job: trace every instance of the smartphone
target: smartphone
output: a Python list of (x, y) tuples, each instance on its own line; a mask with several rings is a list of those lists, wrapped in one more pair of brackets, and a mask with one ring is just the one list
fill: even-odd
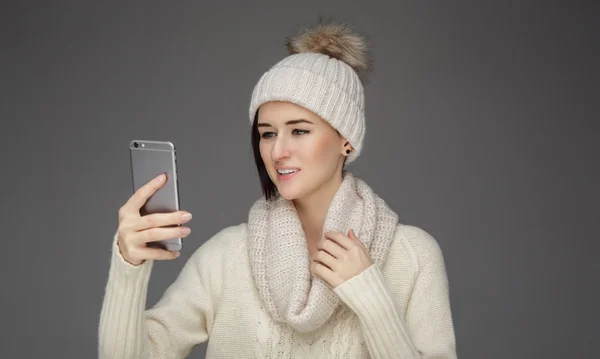
[[(129, 145), (131, 164), (131, 169), (134, 192), (162, 173), (166, 174), (166, 182), (151, 196), (140, 210), (140, 215), (144, 215), (158, 213), (170, 213), (180, 210), (179, 190), (178, 185), (176, 149), (173, 143), (168, 141), (160, 141), (132, 140)], [(166, 240), (150, 242), (146, 245), (149, 247), (159, 248), (171, 251), (180, 251), (182, 247), (182, 242), (181, 238), (175, 238)], [(175, 227), (181, 225), (173, 225), (167, 227)]]

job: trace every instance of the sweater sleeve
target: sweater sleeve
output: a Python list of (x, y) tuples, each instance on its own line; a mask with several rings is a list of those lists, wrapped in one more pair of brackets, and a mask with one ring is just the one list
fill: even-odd
[(358, 316), (368, 349), (372, 358), (377, 359), (390, 358), (415, 359), (419, 358), (456, 359), (455, 340), (449, 300), (449, 287), (442, 252), (433, 238), (423, 231), (424, 244), (416, 253), (422, 257), (417, 260), (423, 266), (418, 269), (413, 291), (406, 309), (405, 321), (386, 285), (381, 271), (376, 264), (334, 289), (338, 295)]
[(207, 241), (190, 257), (173, 283), (169, 286), (155, 306), (149, 310), (145, 310), (148, 284), (153, 264), (153, 260), (148, 260), (137, 266), (127, 263), (119, 252), (116, 234), (112, 244), (111, 263), (99, 323), (99, 358), (124, 359), (184, 358), (189, 354), (195, 345), (208, 340), (213, 321), (215, 304), (220, 288), (218, 264), (219, 255), (213, 250), (216, 244), (214, 240)]

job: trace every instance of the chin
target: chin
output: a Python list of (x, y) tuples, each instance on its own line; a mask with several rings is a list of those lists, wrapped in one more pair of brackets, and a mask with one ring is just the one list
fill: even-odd
[(302, 193), (300, 193), (300, 191), (292, 189), (282, 189), (278, 187), (278, 192), (281, 197), (287, 200), (294, 200), (302, 197)]
[(278, 194), (283, 198), (290, 201), (304, 198), (315, 192), (319, 187), (319, 186), (311, 182), (307, 182), (305, 178), (297, 178), (286, 181), (278, 181), (276, 182), (272, 180), (275, 185), (277, 189)]
[(276, 183), (277, 191), (281, 197), (287, 200), (295, 200), (300, 199), (306, 197), (310, 193), (311, 189), (306, 187), (306, 183), (302, 183), (300, 181), (296, 183), (288, 183), (277, 185)]

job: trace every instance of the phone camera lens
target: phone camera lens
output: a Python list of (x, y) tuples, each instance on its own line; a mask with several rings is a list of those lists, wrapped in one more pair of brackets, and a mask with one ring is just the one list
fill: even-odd
[(139, 147), (137, 146), (139, 146), (137, 142), (134, 142), (134, 147), (137, 148)]

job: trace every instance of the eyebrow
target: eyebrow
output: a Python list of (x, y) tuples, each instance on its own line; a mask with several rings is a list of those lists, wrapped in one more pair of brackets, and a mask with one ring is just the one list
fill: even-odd
[[(313, 123), (307, 120), (303, 119), (299, 119), (295, 120), (291, 120), (286, 122), (285, 124), (288, 125), (292, 125), (300, 123), (304, 123), (313, 124)], [(271, 125), (267, 123), (258, 123), (257, 127), (271, 127)]]

